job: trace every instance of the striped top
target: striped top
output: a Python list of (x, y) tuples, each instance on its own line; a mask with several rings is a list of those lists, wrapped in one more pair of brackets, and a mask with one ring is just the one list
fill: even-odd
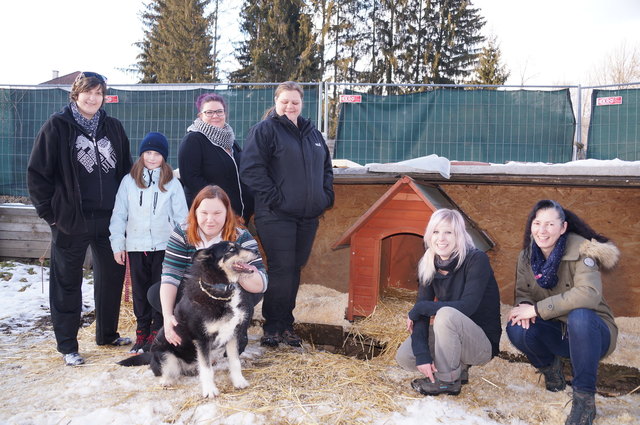
[[(186, 230), (186, 225), (177, 225), (172, 232), (166, 247), (164, 260), (162, 266), (161, 284), (171, 284), (175, 286), (179, 286), (186, 273), (187, 268), (192, 264), (192, 259), (197, 249), (187, 241)], [(257, 243), (248, 231), (237, 227), (237, 238), (236, 242), (244, 248), (253, 250), (258, 252), (258, 258), (251, 262), (259, 271), (264, 282), (262, 293), (266, 291), (268, 284), (268, 280), (265, 267), (259, 252)]]

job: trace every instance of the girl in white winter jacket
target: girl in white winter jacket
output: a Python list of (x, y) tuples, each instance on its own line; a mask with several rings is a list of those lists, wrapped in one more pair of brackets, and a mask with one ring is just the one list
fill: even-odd
[(163, 322), (161, 313), (153, 309), (147, 299), (147, 290), (155, 283), (160, 281), (163, 260), (167, 243), (172, 229), (185, 221), (188, 211), (183, 188), (178, 179), (174, 177), (172, 168), (166, 161), (168, 154), (168, 141), (162, 133), (152, 132), (147, 134), (140, 144), (139, 159), (132, 167), (130, 173), (123, 178), (118, 190), (110, 223), (110, 241), (116, 263), (123, 264), (128, 260), (132, 286), (132, 293), (134, 312), (137, 321), (136, 342), (130, 353), (140, 353), (148, 350)]

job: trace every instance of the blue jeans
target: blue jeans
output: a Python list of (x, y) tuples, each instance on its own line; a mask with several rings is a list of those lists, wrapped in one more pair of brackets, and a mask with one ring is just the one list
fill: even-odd
[(550, 365), (556, 356), (570, 358), (573, 371), (573, 388), (582, 392), (595, 393), (597, 372), (599, 360), (606, 354), (610, 344), (610, 332), (605, 322), (591, 309), (580, 308), (569, 312), (566, 334), (564, 336), (562, 322), (555, 320), (544, 320), (539, 318), (526, 329), (508, 322), (506, 332), (511, 342), (516, 348), (524, 353), (534, 367), (541, 368)]

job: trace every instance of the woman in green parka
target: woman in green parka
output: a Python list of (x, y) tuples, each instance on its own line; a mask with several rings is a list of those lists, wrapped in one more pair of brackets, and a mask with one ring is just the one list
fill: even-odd
[(510, 311), (506, 332), (513, 345), (525, 354), (531, 363), (544, 375), (546, 389), (550, 391), (563, 391), (566, 385), (560, 358), (569, 358), (573, 369), (573, 404), (565, 425), (591, 425), (596, 415), (595, 401), (596, 381), (599, 360), (609, 354), (615, 349), (618, 330), (611, 310), (604, 299), (600, 269), (613, 267), (617, 262), (620, 254), (616, 246), (604, 236), (597, 233), (575, 214), (553, 200), (541, 200), (534, 207), (528, 217), (523, 246), (518, 260), (515, 295), (515, 307)]

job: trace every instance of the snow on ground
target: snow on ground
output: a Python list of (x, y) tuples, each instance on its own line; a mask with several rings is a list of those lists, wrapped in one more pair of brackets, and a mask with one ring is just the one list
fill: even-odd
[[(293, 384), (288, 388), (270, 388), (270, 363), (278, 362), (278, 352), (268, 351), (259, 346), (260, 329), (251, 328), (250, 345), (242, 357), (245, 378), (253, 385), (245, 390), (232, 389), (225, 370), (215, 375), (222, 394), (215, 401), (200, 398), (198, 377), (186, 377), (173, 387), (164, 390), (148, 368), (124, 368), (114, 364), (127, 355), (125, 348), (99, 347), (93, 342), (94, 325), (81, 328), (79, 338), (81, 352), (87, 361), (86, 365), (74, 368), (64, 366), (60, 354), (55, 351), (55, 342), (48, 319), (48, 269), (14, 262), (0, 263), (0, 423), (22, 425), (75, 424), (229, 424), (293, 424), (356, 423), (381, 425), (454, 424), (477, 425), (501, 424), (518, 425), (529, 424), (562, 425), (569, 410), (570, 390), (559, 393), (546, 393), (530, 365), (494, 359), (487, 365), (470, 369), (470, 381), (459, 396), (421, 397), (408, 388), (408, 384), (415, 376), (392, 365), (373, 367), (362, 361), (362, 369), (379, 374), (379, 382), (395, 387), (383, 405), (362, 405), (357, 394), (340, 393), (358, 410), (358, 420), (323, 420), (340, 403), (331, 398), (340, 373), (336, 369), (336, 380), (320, 384), (327, 389), (326, 402), (306, 403)], [(298, 318), (313, 320), (317, 305), (338, 304), (323, 313), (324, 323), (344, 324), (344, 319), (337, 312), (344, 312), (346, 295), (303, 284), (299, 298)], [(596, 425), (640, 424), (640, 397), (637, 393), (618, 397), (597, 397), (598, 415)], [(637, 367), (640, 336), (637, 318), (622, 318), (623, 323), (617, 361), (636, 363), (620, 363)], [(303, 361), (318, 355), (329, 356), (339, 364), (343, 356), (315, 352), (312, 346), (299, 350), (285, 348)], [(83, 302), (86, 313), (93, 309), (91, 280), (85, 278)], [(295, 396), (258, 406), (254, 401), (282, 391)], [(132, 321), (121, 319), (121, 332), (128, 335), (133, 333)], [(260, 384), (261, 395), (251, 391)], [(508, 349), (508, 341), (503, 340), (501, 349)]]

